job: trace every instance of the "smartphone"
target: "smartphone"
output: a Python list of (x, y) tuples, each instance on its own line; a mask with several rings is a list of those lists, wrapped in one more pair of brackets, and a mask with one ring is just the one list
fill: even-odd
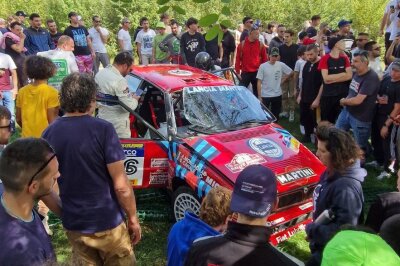
[(391, 13), (394, 13), (395, 9), (394, 11), (395, 7), (393, 6), (394, 5), (390, 6), (390, 9)]
[(135, 91), (134, 95), (135, 94), (137, 96), (141, 96), (143, 92), (143, 90), (139, 88)]

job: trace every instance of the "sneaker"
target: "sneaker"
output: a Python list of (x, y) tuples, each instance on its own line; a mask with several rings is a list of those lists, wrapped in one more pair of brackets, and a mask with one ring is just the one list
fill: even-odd
[(382, 171), (379, 176), (376, 177), (377, 180), (381, 180), (385, 178), (389, 178), (391, 175), (391, 174), (385, 171)]
[(286, 112), (282, 112), (279, 114), (279, 118), (288, 118), (289, 116), (290, 115)]
[(393, 160), (388, 168), (388, 169), (390, 172), (391, 173), (395, 173), (396, 172), (395, 167), (396, 160)]
[(48, 216), (44, 216), (46, 217), (42, 220), (42, 222), (47, 234), (50, 236), (54, 235), (53, 234), (52, 230), (49, 228), (48, 221), (49, 217)]
[(289, 122), (294, 122), (294, 111), (290, 111), (289, 118)]

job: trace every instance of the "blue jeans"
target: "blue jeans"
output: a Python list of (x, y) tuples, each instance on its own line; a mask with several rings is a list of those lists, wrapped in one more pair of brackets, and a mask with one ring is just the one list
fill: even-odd
[(12, 116), (12, 121), (15, 122), (15, 102), (13, 99), (13, 94), (11, 90), (9, 91), (1, 91), (2, 95), (2, 97), (0, 100), (0, 106), (5, 106), (10, 112)]
[(348, 131), (352, 129), (354, 137), (358, 145), (367, 153), (369, 148), (369, 145), (368, 140), (370, 136), (371, 132), (371, 122), (367, 122), (361, 121), (355, 118), (348, 112), (347, 108), (343, 108), (336, 122), (336, 127), (343, 130)]

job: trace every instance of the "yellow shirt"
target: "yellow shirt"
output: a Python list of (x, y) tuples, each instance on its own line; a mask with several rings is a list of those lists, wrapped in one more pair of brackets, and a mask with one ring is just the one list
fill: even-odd
[(20, 108), (21, 112), (22, 128), (22, 137), (41, 137), (42, 133), (48, 126), (47, 109), (58, 107), (60, 105), (58, 91), (54, 88), (46, 84), (40, 84), (39, 86), (35, 86), (30, 84), (20, 89), (18, 93), (16, 104), (17, 108)]

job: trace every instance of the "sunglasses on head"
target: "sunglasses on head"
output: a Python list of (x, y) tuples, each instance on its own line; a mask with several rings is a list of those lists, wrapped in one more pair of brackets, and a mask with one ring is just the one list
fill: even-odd
[(30, 179), (29, 183), (28, 184), (28, 188), (31, 185), (34, 179), (40, 172), (44, 170), (51, 161), (52, 159), (56, 157), (56, 155), (54, 152), (53, 155), (40, 167)]

